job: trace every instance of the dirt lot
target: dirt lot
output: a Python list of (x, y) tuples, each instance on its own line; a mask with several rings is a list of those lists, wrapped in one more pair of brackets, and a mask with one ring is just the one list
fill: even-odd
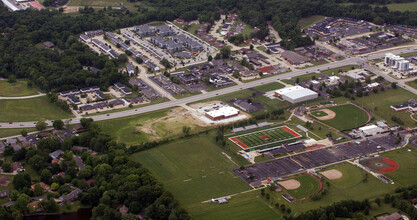
[(299, 181), (294, 179), (289, 179), (291, 180), (282, 181), (278, 182), (279, 184), (288, 190), (293, 190), (299, 188), (301, 185)]
[(335, 179), (339, 179), (341, 178), (343, 174), (340, 171), (333, 169), (326, 171), (320, 173), (323, 175), (327, 178), (331, 180)]

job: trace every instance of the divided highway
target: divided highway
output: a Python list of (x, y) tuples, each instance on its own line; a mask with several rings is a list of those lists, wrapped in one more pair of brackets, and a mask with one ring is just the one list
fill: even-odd
[[(349, 57), (343, 60), (322, 65), (299, 70), (279, 75), (277, 75), (238, 85), (206, 93), (166, 102), (129, 110), (106, 114), (104, 114), (86, 117), (87, 118), (91, 118), (95, 121), (105, 120), (123, 117), (140, 114), (173, 107), (182, 105), (230, 93), (273, 82), (278, 80), (300, 76), (306, 74), (317, 71), (339, 67), (347, 65), (363, 65), (365, 69), (369, 69), (376, 74), (383, 76), (387, 81), (396, 82), (402, 87), (417, 95), (417, 90), (404, 84), (403, 80), (397, 80), (380, 72), (365, 63), (366, 61), (384, 57), (385, 52), (369, 55), (363, 58), (357, 57)], [(0, 123), (0, 128), (20, 128), (35, 127), (36, 122), (15, 122), (11, 123)], [(417, 51), (417, 46), (393, 51), (389, 52), (396, 54), (406, 53), (410, 52)], [(70, 124), (75, 124), (80, 123), (80, 118), (76, 118), (72, 119), (68, 119)], [(47, 121), (48, 125), (52, 125), (52, 121)]]

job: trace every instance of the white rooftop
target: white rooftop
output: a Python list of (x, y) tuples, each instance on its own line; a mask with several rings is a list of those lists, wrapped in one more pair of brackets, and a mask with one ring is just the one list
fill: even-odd
[(274, 91), (277, 93), (281, 95), (284, 95), (292, 99), (295, 99), (310, 95), (316, 95), (317, 93), (309, 89), (299, 86), (291, 86), (293, 87), (288, 87)]
[(360, 127), (359, 130), (363, 132), (366, 135), (372, 135), (383, 132), (384, 130), (376, 125), (367, 125), (369, 126)]
[(217, 109), (207, 112), (207, 114), (214, 118), (216, 117), (223, 116), (227, 117), (235, 115), (239, 113), (239, 110), (233, 107), (227, 106), (222, 106)]

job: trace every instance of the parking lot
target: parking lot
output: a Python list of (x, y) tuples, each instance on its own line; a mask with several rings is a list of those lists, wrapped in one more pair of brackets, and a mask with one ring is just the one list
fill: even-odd
[(392, 149), (399, 146), (395, 144), (397, 140), (397, 137), (389, 135), (382, 135), (371, 139), (360, 141), (354, 141), (333, 146), (328, 148), (324, 148), (306, 152), (261, 163), (254, 164), (243, 169), (235, 169), (233, 172), (248, 183), (264, 180), (270, 177), (273, 179), (282, 178), (292, 174), (304, 171), (307, 169), (323, 166), (341, 161), (364, 156)]

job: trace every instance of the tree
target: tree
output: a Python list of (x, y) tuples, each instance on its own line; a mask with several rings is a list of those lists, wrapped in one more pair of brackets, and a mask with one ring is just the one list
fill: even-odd
[(161, 64), (167, 69), (171, 68), (171, 63), (165, 58), (164, 57), (161, 61)]
[(35, 197), (36, 196), (40, 196), (44, 194), (44, 191), (41, 185), (40, 184), (36, 184), (34, 187), (33, 192)]
[(392, 84), (391, 82), (391, 86), (393, 89), (397, 89), (397, 83), (393, 82)]
[(53, 122), (53, 126), (55, 130), (62, 130), (63, 126), (64, 126), (64, 122), (61, 120), (56, 120)]
[(59, 184), (54, 182), (54, 183), (51, 184), (51, 190), (55, 191), (59, 188)]
[(11, 163), (9, 162), (5, 162), (2, 164), (2, 168), (3, 172), (9, 173), (13, 171), (12, 170)]
[(50, 183), (52, 176), (52, 175), (51, 171), (47, 169), (43, 169), (40, 175), (41, 177), (41, 181), (48, 184), (49, 183)]
[(29, 175), (28, 174), (18, 173), (18, 174), (14, 176), (13, 181), (13, 185), (15, 188), (16, 189), (20, 191), (21, 190), (26, 187), (26, 188), (30, 188), (31, 184), (31, 179)]
[(143, 63), (143, 59), (139, 57), (138, 58), (137, 56), (136, 61), (138, 64), (142, 64)]
[(34, 155), (33, 157), (29, 159), (29, 163), (34, 170), (39, 171), (44, 167), (44, 162), (45, 164), (44, 158), (40, 155)]
[(8, 79), (8, 82), (11, 83), (15, 83), (16, 81), (16, 76), (14, 75), (10, 75)]
[(252, 49), (253, 51), (254, 47), (251, 43), (250, 48), (251, 51)]
[(229, 47), (225, 46), (227, 47), (222, 47), (220, 52), (221, 54), (221, 58), (225, 59), (229, 58), (230, 54), (231, 54), (231, 50), (230, 47)]
[(209, 62), (213, 60), (213, 57), (210, 55), (209, 54), (208, 59)]
[(39, 131), (42, 131), (46, 129), (47, 125), (45, 121), (38, 121), (36, 125), (36, 129)]
[(27, 132), (24, 128), (21, 132), (21, 134), (24, 138), (25, 137), (27, 136)]

